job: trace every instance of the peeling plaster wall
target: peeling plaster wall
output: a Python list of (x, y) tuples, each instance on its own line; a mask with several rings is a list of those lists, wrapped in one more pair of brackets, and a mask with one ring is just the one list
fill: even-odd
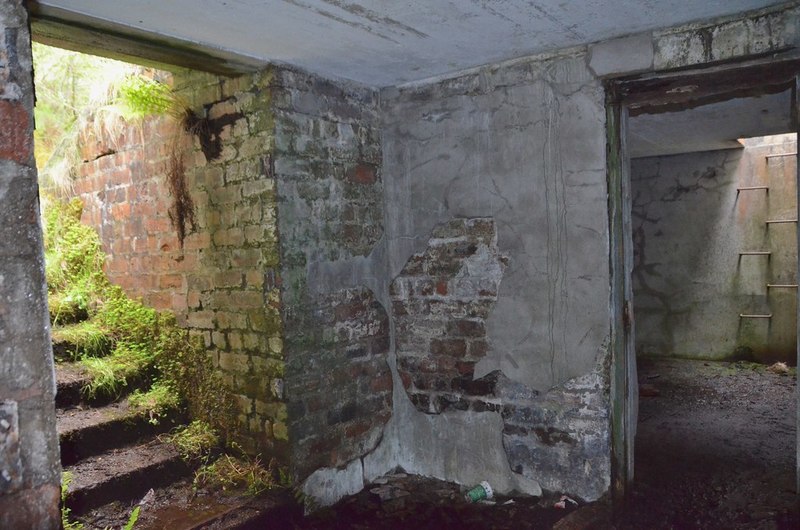
[(60, 465), (58, 440), (55, 427), (55, 386), (46, 293), (37, 175), (33, 154), (33, 99), (31, 46), (27, 15), (19, 0), (0, 3), (0, 528), (60, 529), (59, 496)]
[[(796, 362), (796, 289), (767, 288), (767, 284), (795, 284), (797, 260), (796, 224), (766, 224), (767, 219), (793, 219), (797, 218), (796, 197), (796, 160), (794, 156), (766, 158), (768, 154), (793, 153), (796, 149), (795, 135), (750, 139), (744, 149), (719, 151), (632, 160), (631, 169), (635, 260), (633, 277), (636, 326), (637, 355), (670, 356), (709, 359), (746, 358), (769, 362), (781, 361)], [(773, 319), (740, 319), (741, 314), (773, 314)], [(769, 190), (736, 191), (742, 186), (769, 186)], [(770, 255), (738, 256), (741, 251), (768, 251)]]
[[(477, 272), (476, 277), (503, 278), (485, 322), (485, 336), (476, 337), (488, 347), (466, 375), (475, 383), (445, 388), (451, 407), (420, 402), (419, 384), (443, 388), (436, 375), (432, 382), (411, 376), (409, 400), (402, 383), (396, 385), (394, 419), (398, 461), (407, 471), (468, 483), (486, 479), (501, 492), (515, 489), (534, 494), (540, 485), (551, 490), (564, 490), (587, 499), (596, 499), (606, 492), (610, 481), (607, 353), (609, 282), (603, 89), (587, 68), (584, 53), (579, 51), (491, 67), (441, 82), (384, 91), (384, 169), (386, 193), (389, 277), (407, 276), (410, 267), (447, 225), (457, 218), (486, 218), (496, 227), (496, 247), (505, 262), (501, 275)], [(408, 340), (422, 340), (411, 351), (424, 351), (433, 337), (406, 325), (400, 302), (418, 304), (406, 281), (393, 291), (396, 353), (407, 359)], [(473, 395), (485, 394), (476, 410)], [(443, 346), (437, 342), (429, 351), (439, 353)], [(400, 375), (408, 372), (407, 360)]]

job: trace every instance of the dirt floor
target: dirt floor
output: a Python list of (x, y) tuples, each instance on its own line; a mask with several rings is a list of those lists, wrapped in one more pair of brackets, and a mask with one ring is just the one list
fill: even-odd
[(638, 369), (641, 395), (635, 458), (636, 483), (630, 512), (616, 527), (625, 528), (796, 529), (800, 528), (795, 490), (796, 432), (796, 371), (785, 374), (770, 372), (765, 365), (675, 360), (640, 360)]
[[(542, 498), (497, 498), (493, 504), (470, 504), (463, 499), (464, 487), (435, 480), (398, 474), (381, 479), (362, 492), (306, 517), (287, 492), (275, 492), (258, 499), (193, 492), (189, 481), (159, 491), (144, 505), (137, 528), (270, 528), (293, 529), (547, 529), (551, 528), (640, 529), (800, 529), (795, 491), (795, 373), (771, 373), (762, 365), (673, 360), (651, 361), (640, 361), (639, 372), (642, 393), (636, 449), (636, 483), (628, 512), (614, 522), (609, 520), (607, 507), (600, 504), (560, 509), (553, 507), (560, 494), (552, 493)], [(91, 522), (97, 528), (124, 523), (131, 506), (120, 506), (95, 513)], [(211, 525), (202, 522), (215, 514), (223, 515)]]

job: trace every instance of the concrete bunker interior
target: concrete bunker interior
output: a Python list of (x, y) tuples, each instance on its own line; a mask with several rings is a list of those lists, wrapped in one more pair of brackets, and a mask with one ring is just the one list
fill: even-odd
[[(631, 282), (633, 301), (632, 334), (639, 392), (635, 456), (635, 497), (651, 509), (651, 518), (643, 517), (637, 524), (657, 525), (660, 518), (669, 516), (670, 505), (681, 505), (683, 513), (675, 523), (690, 526), (701, 525), (705, 490), (720, 492), (711, 502), (718, 505), (746, 503), (738, 520), (716, 520), (719, 525), (758, 524), (765, 513), (781, 509), (760, 493), (766, 489), (791, 504), (797, 459), (796, 378), (790, 377), (797, 360), (797, 140), (793, 118), (795, 88), (762, 87), (750, 92), (666, 105), (632, 110), (627, 123), (627, 147), (630, 158), (630, 230), (632, 254)], [(736, 476), (738, 492), (734, 494), (727, 486)], [(691, 79), (681, 82), (692, 92)]]
[[(252, 448), (286, 458), (302, 493), (325, 505), (365, 489), (393, 469), (471, 486), (485, 479), (499, 492), (566, 492), (583, 502), (624, 498), (632, 478), (637, 386), (630, 325), (631, 279), (620, 265), (634, 254), (625, 241), (622, 166), (618, 161), (620, 113), (615, 88), (631, 80), (755, 63), (766, 71), (797, 58), (797, 4), (760, 5), (761, 11), (723, 11), (700, 23), (636, 27), (631, 34), (546, 49), (437, 72), (433, 77), (368, 79), (353, 66), (344, 80), (327, 69), (252, 61), (252, 57), (203, 49), (199, 55), (171, 40), (155, 40), (92, 17), (77, 20), (45, 5), (34, 7), (33, 33), (61, 42), (86, 44), (87, 24), (137, 56), (186, 61), (207, 59), (208, 73), (193, 72), (176, 81), (192, 109), (214, 125), (211, 145), (186, 144), (187, 182), (198, 212), (198, 229), (181, 245), (165, 244), (157, 234), (168, 227), (166, 192), (157, 180), (144, 186), (151, 169), (102, 148), (93, 161), (101, 175), (80, 183), (89, 212), (115, 255), (107, 270), (157, 303), (177, 310), (188, 328), (200, 337), (240, 399), (238, 403)], [(8, 60), (0, 76), (2, 132), (0, 136), (0, 221), (1, 295), (0, 335), (11, 338), (3, 344), (3, 412), (14, 432), (5, 437), (13, 478), (0, 494), (0, 525), (53, 527), (59, 471), (48, 325), (46, 321), (40, 229), (29, 138), (33, 92), (30, 77), (28, 13), (19, 1), (0, 6), (5, 39), (0, 46)], [(132, 228), (123, 221), (137, 217), (156, 221)], [(669, 96), (685, 95), (687, 85), (677, 82)], [(137, 229), (157, 235), (134, 236)]]

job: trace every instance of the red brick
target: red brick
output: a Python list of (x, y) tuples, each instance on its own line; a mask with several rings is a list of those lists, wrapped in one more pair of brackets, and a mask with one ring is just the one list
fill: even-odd
[(177, 274), (165, 274), (159, 276), (158, 284), (160, 289), (178, 289), (183, 287), (184, 281), (184, 276)]
[(30, 164), (33, 153), (32, 120), (31, 113), (22, 102), (14, 101), (0, 100), (0, 159), (8, 159), (23, 164)]
[(347, 180), (356, 184), (369, 185), (374, 184), (377, 180), (376, 169), (373, 165), (361, 163), (351, 169), (347, 173)]

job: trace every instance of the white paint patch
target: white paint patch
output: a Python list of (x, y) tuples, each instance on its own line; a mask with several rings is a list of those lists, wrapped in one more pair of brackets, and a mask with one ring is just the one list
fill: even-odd
[(351, 462), (343, 469), (324, 468), (316, 471), (306, 479), (302, 487), (304, 494), (314, 499), (319, 506), (329, 506), (346, 496), (356, 494), (364, 488), (362, 460), (358, 459)]

